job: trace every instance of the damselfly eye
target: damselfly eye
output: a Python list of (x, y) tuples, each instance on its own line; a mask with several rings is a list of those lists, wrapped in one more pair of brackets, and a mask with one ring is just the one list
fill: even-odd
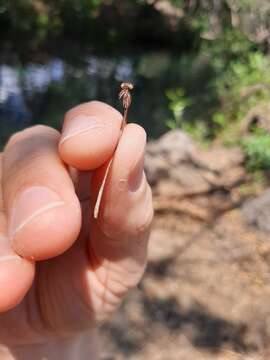
[(122, 83), (121, 85), (121, 89), (126, 90), (132, 90), (133, 88), (133, 84), (131, 83)]

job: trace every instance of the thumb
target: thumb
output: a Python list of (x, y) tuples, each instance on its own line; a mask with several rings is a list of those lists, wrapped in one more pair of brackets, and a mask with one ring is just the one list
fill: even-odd
[[(142, 275), (146, 264), (147, 254), (147, 246), (153, 214), (151, 191), (143, 171), (144, 155), (146, 140), (146, 133), (140, 126), (133, 124), (128, 124), (124, 130), (113, 159), (106, 182), (100, 208), (98, 219), (91, 218), (91, 232), (89, 244), (89, 253), (93, 272), (91, 281), (97, 281), (106, 288), (104, 301), (112, 305), (116, 305), (130, 288), (136, 286)], [(92, 180), (92, 189), (94, 198), (96, 198), (104, 175), (105, 167), (94, 172)]]

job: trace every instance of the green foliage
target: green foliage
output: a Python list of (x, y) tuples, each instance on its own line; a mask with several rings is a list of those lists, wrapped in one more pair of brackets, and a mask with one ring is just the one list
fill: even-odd
[[(68, 56), (79, 62), (82, 53), (75, 50), (88, 48), (95, 54), (105, 51), (107, 57), (118, 56), (122, 52), (134, 60), (134, 76), (144, 88), (134, 93), (134, 99), (132, 109), (138, 118), (151, 118), (152, 122), (147, 129), (155, 136), (163, 132), (167, 128), (182, 128), (203, 143), (218, 137), (224, 140), (235, 140), (240, 121), (252, 107), (268, 101), (270, 94), (270, 74), (269, 43), (261, 38), (254, 29), (260, 28), (258, 34), (269, 33), (270, 14), (267, 0), (222, 0), (213, 2), (213, 0), (196, 1), (182, 0), (169, 0), (175, 11), (174, 13), (169, 5), (166, 9), (158, 6), (159, 0), (152, 1), (142, 0), (62, 0), (58, 1), (32, 0), (0, 0), (0, 35), (2, 46), (10, 49), (12, 43), (17, 52), (21, 50), (24, 56), (29, 55), (28, 47), (33, 51), (56, 48), (57, 56), (62, 56), (62, 49), (58, 50), (57, 44), (66, 44)], [(74, 80), (69, 85), (79, 97), (66, 93), (62, 100), (64, 106), (67, 101), (88, 99), (86, 92), (87, 80), (83, 79), (78, 83)], [(60, 95), (55, 88), (48, 90), (48, 96), (57, 96), (56, 101), (59, 107)], [(113, 93), (115, 89), (106, 85), (106, 93)], [(254, 136), (254, 141), (258, 139), (258, 135)]]
[(166, 121), (166, 124), (169, 129), (175, 129), (179, 128), (190, 134), (194, 140), (198, 141), (202, 144), (207, 144), (207, 127), (205, 123), (201, 121), (197, 121), (196, 123), (190, 123), (185, 117), (185, 112), (192, 103), (191, 99), (185, 96), (183, 89), (173, 89), (166, 91), (166, 95), (169, 101), (169, 108), (171, 111), (172, 117)]
[(213, 40), (202, 40), (201, 48), (201, 52), (205, 54), (205, 56), (211, 57), (211, 62), (217, 72), (221, 71), (222, 73), (231, 63), (231, 61), (238, 60), (246, 61), (247, 58), (252, 51), (256, 50), (256, 45), (249, 40), (239, 29), (230, 27), (225, 27), (221, 33)]
[(0, 27), (2, 39), (5, 41), (10, 40), (11, 42), (15, 40), (17, 49), (22, 45), (34, 48), (38, 48), (52, 38), (56, 37), (64, 32), (66, 24), (70, 24), (70, 19), (72, 18), (74, 27), (80, 21), (83, 28), (83, 20), (90, 21), (96, 14), (96, 12), (102, 3), (102, 0), (64, 0), (60, 1), (28, 0), (15, 0), (11, 1), (5, 0), (1, 0), (0, 5)]
[[(211, 42), (204, 42), (200, 53), (186, 63), (182, 60), (178, 71), (184, 74), (181, 79), (181, 88), (166, 93), (169, 108), (173, 116), (166, 124), (171, 128), (180, 127), (185, 128), (191, 133), (195, 133), (196, 137), (204, 141), (218, 137), (231, 142), (236, 138), (240, 122), (251, 108), (261, 103), (268, 101), (270, 94), (270, 58), (259, 50), (237, 30), (223, 33), (221, 37)], [(194, 87), (189, 85), (193, 83)]]
[(170, 60), (167, 54), (163, 53), (159, 53), (158, 55), (155, 53), (150, 53), (142, 56), (138, 64), (137, 70), (137, 74), (143, 76), (148, 79), (152, 79), (156, 77), (161, 77), (167, 70), (170, 65)]
[(179, 7), (183, 7), (185, 2), (185, 0), (171, 0), (169, 1), (173, 4), (172, 5)]
[(242, 141), (242, 145), (246, 154), (247, 158), (247, 169), (253, 172), (261, 170), (270, 170), (270, 135), (261, 130), (254, 133), (253, 135)]
[(177, 89), (175, 90), (168, 90), (166, 95), (169, 101), (169, 109), (171, 110), (172, 114), (173, 117), (171, 119), (167, 120), (166, 125), (171, 129), (179, 128), (183, 126), (184, 118), (184, 112), (186, 108), (186, 107), (190, 105), (190, 100), (184, 95), (184, 91), (181, 89)]
[(253, 107), (268, 100), (270, 95), (270, 75), (268, 70), (270, 65), (270, 59), (259, 51), (248, 53), (247, 59), (243, 60), (238, 58), (232, 62), (222, 74), (216, 79), (215, 84), (220, 104), (218, 108), (212, 115), (212, 120), (215, 126), (216, 136), (227, 131), (229, 127), (235, 126), (237, 128), (238, 124), (249, 110)]

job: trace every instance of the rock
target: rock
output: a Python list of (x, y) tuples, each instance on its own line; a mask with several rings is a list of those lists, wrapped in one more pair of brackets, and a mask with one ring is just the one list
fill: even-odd
[[(157, 262), (165, 260), (170, 258), (174, 256), (180, 246), (183, 245), (183, 239), (179, 238), (179, 234), (169, 231), (166, 229), (156, 229), (156, 228), (152, 231), (149, 243), (149, 253), (148, 260), (151, 262)], [(170, 241), (167, 240), (170, 239)], [(166, 246), (163, 245), (166, 244)]]
[(239, 165), (243, 163), (245, 158), (243, 151), (238, 147), (227, 148), (223, 147), (214, 147), (208, 150), (198, 149), (194, 150), (191, 154), (191, 158), (194, 164), (200, 167), (219, 173), (231, 168)]
[(180, 130), (173, 130), (168, 132), (159, 139), (158, 140), (149, 142), (147, 146), (147, 153), (155, 156), (159, 155), (164, 156), (168, 160), (169, 160), (171, 164), (175, 164), (188, 159), (191, 152), (195, 150), (195, 146), (193, 142), (189, 136), (184, 132)]
[(154, 208), (156, 213), (164, 212), (168, 212), (168, 211), (187, 215), (192, 218), (199, 220), (206, 221), (210, 221), (212, 217), (212, 209), (200, 205), (195, 202), (188, 199), (184, 199), (180, 201), (176, 199), (163, 199), (158, 198), (154, 200)]
[(268, 232), (270, 232), (270, 190), (267, 190), (266, 192), (257, 198), (246, 201), (242, 208), (242, 211), (248, 222), (253, 225), (257, 226), (260, 230)]
[[(239, 199), (238, 192), (234, 192), (247, 178), (245, 170), (243, 166), (244, 155), (240, 148), (228, 148), (216, 146), (206, 150), (196, 146), (189, 136), (180, 130), (173, 130), (162, 136), (159, 140), (150, 142), (147, 146), (146, 157), (146, 171), (148, 180), (152, 186), (154, 195), (158, 202), (156, 209), (162, 211), (168, 206), (172, 210), (178, 213), (188, 213), (190, 216), (202, 219), (205, 221), (214, 218), (217, 214), (232, 208), (239, 203)], [(235, 198), (234, 193), (238, 195)]]
[(211, 189), (211, 185), (206, 179), (203, 175), (204, 171), (195, 167), (191, 164), (182, 164), (177, 167), (172, 169), (170, 173), (171, 179), (175, 180), (179, 185), (187, 194), (194, 193), (199, 193), (208, 191)]
[(219, 177), (218, 178), (215, 184), (216, 188), (221, 188), (230, 189), (245, 182), (248, 178), (248, 177), (244, 168), (240, 166), (236, 166), (231, 168), (226, 171)]
[(163, 176), (156, 184), (156, 193), (165, 196), (176, 196), (181, 198), (185, 196), (205, 194), (214, 190), (225, 189), (229, 191), (230, 189), (243, 183), (247, 178), (245, 170), (240, 166), (229, 169), (220, 175), (206, 170), (194, 167), (193, 164), (183, 163), (169, 171), (169, 177), (167, 178)]
[(181, 188), (177, 182), (172, 180), (173, 179), (167, 178), (169, 179), (161, 179), (157, 184), (157, 185), (154, 190), (156, 190), (153, 192), (159, 195), (159, 196), (168, 197), (177, 197), (181, 198), (186, 195), (186, 189)]
[(145, 162), (145, 169), (148, 181), (151, 185), (156, 185), (156, 183), (162, 179), (167, 177), (168, 173), (168, 164), (164, 158), (165, 157), (159, 156), (155, 156), (151, 155), (148, 153), (146, 153)]
[(145, 167), (148, 180), (151, 185), (155, 185), (159, 181), (164, 178), (170, 177), (170, 170), (185, 161), (189, 161), (190, 155), (195, 150), (195, 146), (192, 140), (187, 134), (180, 130), (172, 130), (164, 135), (159, 139), (155, 141), (150, 141), (147, 145)]

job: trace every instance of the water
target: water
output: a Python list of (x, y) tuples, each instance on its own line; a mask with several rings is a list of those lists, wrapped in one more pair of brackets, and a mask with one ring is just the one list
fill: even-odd
[(191, 56), (187, 54), (177, 55), (165, 52), (145, 52), (141, 54), (124, 54), (116, 56), (99, 56), (95, 54), (73, 54), (72, 59), (43, 56), (44, 60), (25, 63), (17, 61), (10, 63), (0, 63), (0, 147), (4, 144), (7, 138), (14, 132), (25, 127), (40, 123), (46, 124), (61, 129), (64, 114), (68, 109), (81, 103), (95, 99), (106, 102), (122, 111), (118, 98), (120, 83), (124, 81), (134, 82), (133, 100), (129, 115), (129, 121), (141, 124), (146, 130), (150, 138), (159, 136), (168, 129), (166, 125), (167, 121), (172, 115), (169, 109), (169, 102), (166, 94), (168, 90), (182, 88), (191, 101), (191, 105), (187, 107), (185, 121), (196, 121), (206, 117), (208, 111), (213, 105), (213, 100), (216, 96), (214, 87), (210, 83), (214, 75), (211, 65), (211, 59)]
[(50, 58), (41, 62), (32, 62), (24, 64), (17, 62), (11, 64), (5, 63), (0, 64), (0, 145), (2, 146), (8, 137), (14, 132), (25, 127), (40, 123), (48, 124), (57, 128), (61, 128), (63, 116), (68, 109), (80, 103), (94, 99), (104, 101), (121, 110), (118, 98), (119, 85), (123, 81), (132, 81), (135, 85), (132, 107), (130, 113), (130, 121), (136, 122), (145, 127), (150, 137), (155, 137), (166, 130), (166, 121), (170, 115), (165, 92), (169, 88), (178, 86), (176, 77), (170, 75), (170, 65), (176, 60), (170, 54), (162, 53), (149, 54), (141, 55), (110, 57), (91, 55), (81, 57), (75, 62), (70, 62), (59, 57)]

